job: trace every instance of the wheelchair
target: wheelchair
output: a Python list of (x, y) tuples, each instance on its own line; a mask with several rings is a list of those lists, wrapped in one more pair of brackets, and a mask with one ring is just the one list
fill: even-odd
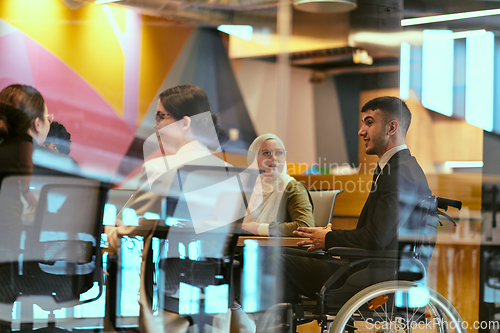
[(412, 332), (466, 332), (466, 325), (450, 302), (438, 293), (425, 285), (427, 265), (430, 259), (436, 241), (438, 225), (442, 225), (439, 216), (444, 217), (456, 225), (455, 221), (444, 212), (451, 206), (460, 210), (462, 202), (453, 200), (431, 196), (420, 204), (421, 212), (420, 225), (410, 237), (401, 237), (401, 228), (399, 250), (387, 251), (372, 251), (356, 248), (345, 248), (337, 247), (328, 249), (327, 255), (340, 257), (349, 260), (349, 264), (343, 266), (326, 281), (315, 299), (303, 298), (299, 304), (280, 303), (268, 310), (267, 314), (286, 313), (286, 323), (272, 324), (273, 320), (265, 314), (257, 332), (295, 332), (298, 325), (304, 324), (316, 320), (324, 333), (359, 332), (395, 333)]

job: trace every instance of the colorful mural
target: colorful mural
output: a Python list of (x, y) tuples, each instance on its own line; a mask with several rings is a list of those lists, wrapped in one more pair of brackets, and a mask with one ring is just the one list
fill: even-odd
[(256, 136), (238, 88), (219, 33), (211, 30), (197, 29), (192, 25), (173, 23), (167, 20), (141, 15), (129, 9), (117, 6), (85, 4), (75, 9), (70, 8), (61, 0), (1, 0), (0, 8), (0, 89), (12, 83), (33, 85), (43, 94), (50, 112), (55, 114), (55, 119), (66, 126), (72, 136), (71, 154), (85, 172), (106, 175), (118, 181), (141, 164), (142, 140), (152, 133), (156, 100), (159, 93), (170, 86), (187, 83), (196, 84), (206, 90), (212, 103), (213, 112), (221, 114), (221, 122), (226, 129), (239, 128), (242, 135), (241, 142), (233, 145), (244, 147)]

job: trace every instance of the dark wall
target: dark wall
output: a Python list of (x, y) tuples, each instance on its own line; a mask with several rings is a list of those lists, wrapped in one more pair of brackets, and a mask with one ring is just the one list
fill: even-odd
[(386, 89), (399, 87), (399, 72), (382, 72), (380, 73), (370, 73), (362, 74), (358, 73), (337, 75), (333, 76), (338, 100), (344, 133), (345, 141), (349, 163), (357, 167), (358, 161), (358, 131), (360, 126), (359, 117), (359, 113), (362, 105), (359, 105), (359, 97), (361, 91)]

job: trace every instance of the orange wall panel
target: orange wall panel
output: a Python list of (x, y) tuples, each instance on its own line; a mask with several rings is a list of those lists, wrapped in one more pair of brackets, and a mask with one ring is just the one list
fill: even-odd
[(141, 56), (139, 102), (139, 110), (138, 121), (140, 123), (152, 103), (156, 103), (156, 99), (160, 88), (177, 59), (194, 28), (193, 26), (176, 26), (163, 19), (144, 16), (143, 21)]

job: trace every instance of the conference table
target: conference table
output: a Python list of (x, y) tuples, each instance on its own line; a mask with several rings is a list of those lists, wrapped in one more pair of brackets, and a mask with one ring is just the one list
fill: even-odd
[(245, 241), (250, 240), (257, 241), (258, 245), (266, 247), (271, 246), (293, 247), (297, 247), (297, 243), (305, 238), (299, 237), (281, 237), (259, 236), (239, 236), (237, 246), (245, 246)]

